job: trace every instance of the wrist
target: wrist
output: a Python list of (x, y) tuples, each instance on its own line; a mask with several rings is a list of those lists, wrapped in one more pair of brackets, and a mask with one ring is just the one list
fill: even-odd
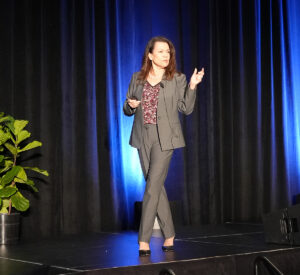
[(131, 108), (129, 109), (133, 109), (132, 110), (136, 108), (131, 107), (127, 98), (126, 101), (127, 105)]
[(191, 90), (195, 90), (195, 89), (197, 85), (195, 84), (190, 83), (189, 86)]

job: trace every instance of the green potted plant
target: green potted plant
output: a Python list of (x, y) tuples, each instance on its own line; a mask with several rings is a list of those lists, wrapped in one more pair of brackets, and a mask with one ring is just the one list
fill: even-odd
[[(23, 166), (19, 159), (22, 153), (35, 148), (42, 146), (42, 143), (35, 140), (28, 143), (31, 133), (24, 129), (29, 122), (25, 120), (17, 120), (10, 116), (0, 112), (0, 244), (14, 243), (18, 241), (20, 215), (19, 211), (24, 212), (29, 208), (30, 204), (29, 200), (21, 193), (25, 189), (29, 188), (35, 192), (39, 192), (34, 182), (30, 177), (30, 172), (36, 172), (48, 177), (48, 172), (39, 168)], [(12, 212), (12, 209), (17, 210)]]

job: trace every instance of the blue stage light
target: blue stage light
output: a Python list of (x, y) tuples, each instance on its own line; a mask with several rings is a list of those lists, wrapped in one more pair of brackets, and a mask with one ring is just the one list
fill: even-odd
[[(287, 27), (288, 34), (284, 33), (285, 29), (282, 15), (282, 19), (281, 24), (281, 45), (283, 49), (282, 61), (283, 73), (283, 94), (282, 92), (283, 108), (284, 134), (285, 155), (287, 166), (286, 168), (287, 172), (287, 177), (289, 188), (289, 194), (292, 196), (300, 192), (300, 127), (299, 123), (300, 117), (300, 50), (300, 19), (299, 15), (300, 9), (300, 1), (292, 0), (287, 2), (287, 19), (288, 29)], [(283, 8), (281, 2), (281, 13)]]
[(133, 221), (133, 209), (135, 201), (141, 200), (144, 186), (144, 181), (138, 155), (137, 150), (129, 145), (129, 140), (133, 121), (133, 117), (126, 117), (123, 113), (123, 104), (126, 98), (126, 94), (129, 84), (131, 76), (139, 67), (144, 44), (138, 44), (132, 38), (134, 29), (130, 29), (130, 25), (137, 25), (134, 21), (136, 17), (134, 13), (137, 11), (130, 7), (132, 1), (123, 6), (123, 2), (117, 2), (114, 4), (108, 1), (106, 3), (106, 13), (107, 15), (114, 11), (112, 17), (107, 16), (106, 21), (106, 46), (107, 68), (107, 101), (108, 105), (107, 112), (109, 123), (109, 137), (110, 159), (115, 213), (116, 218), (124, 220), (124, 216), (119, 218), (119, 215), (127, 215), (127, 220), (129, 223)]

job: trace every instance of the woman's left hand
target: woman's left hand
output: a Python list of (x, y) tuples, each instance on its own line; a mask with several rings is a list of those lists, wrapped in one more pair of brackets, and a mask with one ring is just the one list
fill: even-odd
[(196, 67), (192, 76), (191, 75), (190, 83), (190, 87), (191, 89), (195, 89), (196, 86), (201, 82), (204, 75), (204, 68), (201, 69), (201, 71), (197, 72), (197, 68)]

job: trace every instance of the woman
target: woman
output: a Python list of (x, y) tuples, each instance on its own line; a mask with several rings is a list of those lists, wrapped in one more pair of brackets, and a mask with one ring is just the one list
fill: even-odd
[(173, 245), (175, 233), (170, 208), (164, 185), (173, 150), (185, 146), (184, 138), (182, 132), (179, 118), (178, 111), (187, 115), (193, 111), (196, 95), (196, 87), (202, 80), (204, 73), (204, 68), (199, 72), (195, 69), (188, 86), (185, 75), (177, 72), (176, 68), (175, 49), (171, 41), (164, 37), (154, 37), (148, 42), (143, 57), (141, 70), (133, 75), (129, 87), (123, 109), (126, 116), (135, 115), (130, 140), (130, 145), (138, 149), (139, 156), (141, 165), (146, 182), (146, 187), (143, 199), (141, 221), (139, 231), (139, 256), (151, 255), (149, 245), (153, 226), (156, 215), (165, 239), (162, 249), (165, 251), (171, 251), (175, 249)]

